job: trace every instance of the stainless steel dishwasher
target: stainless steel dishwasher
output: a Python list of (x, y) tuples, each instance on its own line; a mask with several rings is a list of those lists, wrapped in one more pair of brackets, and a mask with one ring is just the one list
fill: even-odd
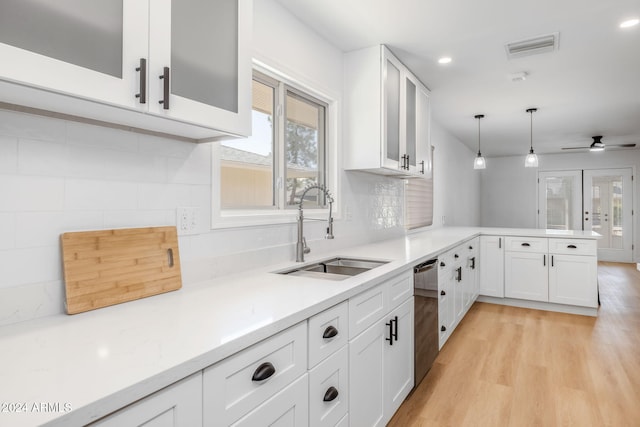
[(438, 283), (437, 258), (427, 261), (414, 267), (414, 310), (415, 314), (414, 325), (414, 346), (415, 352), (414, 365), (414, 387), (417, 387), (429, 370), (438, 354), (439, 350), (438, 321)]

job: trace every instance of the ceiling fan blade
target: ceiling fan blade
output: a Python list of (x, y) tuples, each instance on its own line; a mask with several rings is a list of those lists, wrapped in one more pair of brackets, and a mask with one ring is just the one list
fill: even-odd
[(628, 148), (632, 148), (636, 147), (636, 144), (634, 143), (629, 143), (625, 144), (608, 144), (605, 146), (610, 147), (619, 147)]
[(562, 147), (562, 150), (583, 150), (591, 148), (588, 146), (583, 146), (585, 147)]

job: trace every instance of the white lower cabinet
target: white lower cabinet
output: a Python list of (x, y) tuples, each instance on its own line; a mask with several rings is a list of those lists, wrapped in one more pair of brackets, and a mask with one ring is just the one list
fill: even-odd
[[(227, 426), (234, 425), (263, 403), (307, 372), (307, 322), (305, 321), (260, 342), (204, 370), (203, 382), (204, 426)], [(308, 388), (305, 384), (304, 396), (307, 403), (303, 406), (296, 406), (296, 413), (308, 409)], [(303, 418), (308, 422), (308, 411)]]
[(548, 280), (547, 255), (542, 253), (505, 252), (505, 296), (509, 298), (515, 298), (539, 301), (548, 301)]
[(478, 291), (480, 295), (503, 298), (504, 296), (504, 237), (500, 236), (486, 236), (482, 235), (479, 241), (480, 254), (479, 265), (479, 284)]
[[(356, 426), (383, 426), (388, 422), (413, 387), (414, 373), (413, 374), (414, 308), (413, 296), (409, 296), (400, 304), (390, 301), (399, 301), (391, 295), (398, 295), (397, 290), (405, 287), (398, 285), (408, 280), (408, 286), (412, 284), (410, 271), (378, 286), (383, 296), (383, 301), (387, 301), (383, 310), (386, 314), (369, 322), (359, 322), (367, 328), (349, 341), (349, 382), (350, 386), (349, 407), (350, 424)], [(367, 317), (361, 308), (362, 303), (355, 306), (360, 318)], [(354, 298), (358, 299), (361, 295), (375, 297), (377, 292), (366, 292)], [(371, 304), (371, 310), (377, 312), (378, 308), (376, 304)]]
[(335, 427), (347, 415), (349, 403), (348, 352), (347, 346), (342, 346), (340, 350), (331, 355), (317, 366), (309, 371), (309, 418), (311, 427)]
[(90, 426), (109, 427), (133, 426), (158, 427), (171, 427), (198, 426), (202, 425), (202, 372), (193, 375), (173, 384), (94, 423)]
[(595, 240), (540, 238), (506, 237), (507, 249), (505, 256), (505, 297), (586, 307), (597, 308), (597, 245)]

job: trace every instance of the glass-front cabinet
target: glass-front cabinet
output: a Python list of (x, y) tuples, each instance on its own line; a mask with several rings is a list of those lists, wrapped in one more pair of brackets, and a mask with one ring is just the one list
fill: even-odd
[[(4, 85), (0, 101), (72, 114), (82, 111), (80, 116), (155, 130), (167, 131), (192, 137), (208, 135), (204, 128), (239, 135), (250, 134), (251, 106), (251, 70), (250, 47), (252, 12), (252, 0), (219, 0), (212, 2), (189, 0), (98, 0), (89, 2), (80, 0), (2, 0), (0, 18), (0, 54), (3, 64), (0, 68), (0, 80)], [(121, 110), (104, 110), (104, 104), (148, 114), (123, 115)], [(148, 116), (171, 118), (181, 124), (173, 127), (157, 119), (149, 120)], [(42, 94), (31, 91), (22, 96), (16, 87), (43, 89)], [(73, 106), (73, 99), (88, 100), (96, 103), (77, 104)], [(190, 134), (188, 125), (194, 125), (201, 130)], [(58, 99), (51, 98), (51, 93), (66, 95)], [(7, 87), (7, 82), (18, 84)]]
[(346, 138), (349, 144), (345, 149), (345, 169), (362, 170), (386, 175), (407, 176), (430, 176), (431, 166), (431, 155), (429, 125), (429, 91), (407, 67), (385, 46), (381, 45), (350, 52), (345, 55)]

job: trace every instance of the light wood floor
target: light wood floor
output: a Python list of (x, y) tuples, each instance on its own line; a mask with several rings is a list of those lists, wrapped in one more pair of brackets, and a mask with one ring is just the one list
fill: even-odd
[(640, 427), (640, 272), (635, 269), (635, 264), (599, 263), (598, 271), (601, 305), (597, 318), (479, 303), (475, 303), (441, 351), (429, 373), (404, 403), (388, 425), (394, 427), (423, 426), (525, 427), (530, 426), (587, 426)]

